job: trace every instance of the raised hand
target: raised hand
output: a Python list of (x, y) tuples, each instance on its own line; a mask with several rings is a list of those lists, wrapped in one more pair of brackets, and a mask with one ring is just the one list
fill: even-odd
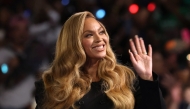
[(148, 47), (148, 54), (147, 54), (143, 39), (138, 37), (139, 36), (135, 35), (134, 42), (131, 38), (129, 41), (131, 49), (130, 51), (129, 49), (130, 58), (132, 62), (133, 66), (135, 69), (137, 73), (141, 78), (145, 80), (149, 80), (151, 81), (153, 80), (152, 73), (152, 48), (150, 44)]

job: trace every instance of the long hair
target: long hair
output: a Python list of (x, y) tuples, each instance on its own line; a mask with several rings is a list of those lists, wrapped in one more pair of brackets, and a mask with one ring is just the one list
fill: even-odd
[[(86, 12), (80, 12), (73, 15), (66, 21), (61, 31), (56, 44), (55, 58), (51, 66), (48, 70), (44, 72), (43, 77), (43, 82), (44, 80), (46, 98), (45, 98), (43, 107), (50, 109), (50, 108), (59, 109), (63, 108), (66, 109), (73, 108), (77, 108), (74, 103), (85, 95), (90, 89), (91, 79), (88, 74), (84, 73), (83, 68), (87, 58), (84, 50), (81, 43), (81, 38), (83, 31), (85, 19), (88, 17), (96, 18), (89, 12), (85, 11)], [(134, 105), (134, 99), (132, 91), (132, 87), (135, 76), (131, 69), (116, 62), (116, 58), (108, 42), (106, 52), (106, 56), (99, 62), (98, 69), (98, 75), (103, 81), (103, 85), (105, 89), (105, 92), (109, 98), (113, 101), (114, 107), (116, 109), (133, 109)], [(106, 31), (105, 27), (99, 22), (104, 29)], [(107, 31), (106, 34), (109, 38)]]

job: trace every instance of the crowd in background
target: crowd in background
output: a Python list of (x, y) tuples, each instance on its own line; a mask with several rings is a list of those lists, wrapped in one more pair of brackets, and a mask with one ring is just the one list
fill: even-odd
[[(105, 18), (99, 19), (106, 27), (110, 37), (110, 42), (117, 56), (119, 62), (131, 66), (128, 52), (129, 46), (129, 39), (134, 37), (137, 34), (142, 37), (147, 45), (151, 44), (153, 48), (153, 71), (159, 75), (160, 85), (161, 90), (166, 103), (167, 109), (190, 109), (190, 7), (190, 0), (67, 0), (68, 4), (64, 5), (62, 0), (0, 0), (0, 64), (1, 68), (0, 73), (0, 109), (33, 109), (32, 105), (34, 102), (34, 92), (35, 90), (34, 81), (38, 80), (43, 72), (51, 63), (54, 57), (55, 44), (60, 31), (65, 21), (74, 13), (82, 11), (91, 11), (94, 15), (99, 8), (104, 9), (106, 13)], [(129, 13), (129, 6), (134, 3), (139, 6), (139, 11), (135, 14)], [(157, 8), (153, 11), (148, 11), (147, 6), (150, 2), (155, 3)], [(8, 71), (2, 71), (5, 66)]]

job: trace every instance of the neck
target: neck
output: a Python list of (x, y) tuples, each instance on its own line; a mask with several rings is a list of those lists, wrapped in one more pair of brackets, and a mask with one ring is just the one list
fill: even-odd
[(99, 62), (99, 60), (88, 60), (85, 65), (85, 69), (90, 76), (91, 76), (92, 80), (92, 82), (96, 82), (100, 80), (100, 79), (97, 74), (97, 70)]

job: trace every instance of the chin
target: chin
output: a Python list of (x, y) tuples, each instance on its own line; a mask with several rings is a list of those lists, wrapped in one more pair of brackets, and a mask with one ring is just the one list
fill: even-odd
[(100, 56), (96, 56), (96, 58), (101, 59), (106, 57), (106, 55), (98, 55)]
[(103, 53), (98, 53), (94, 54), (96, 53), (91, 54), (91, 56), (89, 56), (89, 58), (94, 59), (101, 59), (106, 57), (106, 53), (101, 52)]

